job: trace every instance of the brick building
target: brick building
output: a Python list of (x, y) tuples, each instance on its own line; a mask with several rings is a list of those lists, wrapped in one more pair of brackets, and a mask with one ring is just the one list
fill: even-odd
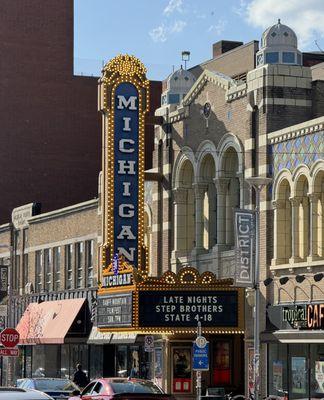
[[(1, 135), (0, 156), (1, 182), (0, 222), (9, 221), (11, 210), (18, 206), (36, 201), (42, 204), (43, 211), (49, 211), (93, 198), (97, 196), (97, 183), (101, 160), (101, 140), (100, 121), (97, 109), (97, 77), (75, 76), (73, 72), (73, 47), (74, 43), (73, 24), (73, 0), (32, 0), (28, 2), (21, 0), (3, 0), (0, 6), (0, 45), (2, 54), (0, 88), (1, 93), (0, 106)], [(152, 110), (159, 105), (160, 91), (160, 82), (152, 82), (151, 98)], [(153, 143), (153, 134), (147, 136), (147, 167), (151, 166), (151, 154)]]
[[(152, 253), (152, 271), (158, 275), (168, 268), (175, 272), (187, 265), (197, 268), (198, 272), (211, 271), (219, 278), (235, 278), (235, 259), (233, 208), (254, 208), (255, 198), (245, 179), (253, 176), (272, 177), (275, 183), (262, 191), (260, 207), (261, 231), (260, 247), (261, 331), (266, 332), (266, 306), (278, 302), (272, 291), (261, 282), (283, 268), (279, 275), (288, 272), (293, 275), (298, 262), (302, 262), (300, 272), (318, 273), (323, 270), (323, 257), (318, 252), (323, 246), (321, 201), (321, 177), (323, 153), (319, 144), (324, 142), (323, 132), (320, 124), (324, 111), (322, 97), (323, 80), (312, 80), (310, 57), (312, 53), (307, 53), (306, 66), (298, 49), (296, 33), (279, 22), (263, 33), (260, 50), (256, 41), (244, 45), (240, 43), (214, 45), (215, 58), (187, 71), (180, 70), (169, 76), (163, 87), (161, 108), (155, 114), (163, 117), (164, 123), (156, 128), (153, 172), (161, 174), (158, 182), (147, 184), (147, 218), (151, 223), (151, 248), (159, 250)], [(253, 319), (252, 296), (248, 290), (249, 300), (245, 307), (245, 336), (227, 334), (209, 335), (208, 340), (212, 343), (211, 372), (202, 373), (206, 386), (224, 386), (230, 391), (244, 391), (252, 384), (250, 373), (253, 354)], [(303, 194), (295, 208), (294, 224), (284, 239), (283, 223), (289, 224), (289, 214), (283, 209), (275, 215), (272, 202), (281, 193), (278, 187), (283, 166), (280, 156), (296, 181), (297, 189), (291, 189)], [(278, 395), (274, 390), (273, 364), (267, 366), (267, 351), (271, 351), (271, 345), (266, 345), (267, 337), (262, 335), (261, 366), (261, 391)], [(222, 375), (222, 368), (217, 362), (219, 343), (228, 343), (229, 369), (234, 368), (229, 376)], [(312, 155), (311, 163), (316, 163), (316, 172), (311, 165), (299, 174), (295, 167), (308, 162), (308, 151)], [(293, 248), (301, 252), (300, 259), (291, 258), (291, 248), (286, 242), (291, 241), (291, 229), (294, 239)], [(312, 211), (300, 209), (308, 197), (312, 199)], [(290, 198), (287, 182), (293, 182), (286, 177), (283, 181), (285, 199)], [(307, 216), (312, 215), (312, 239), (305, 240), (309, 235)], [(171, 346), (185, 345), (183, 337), (170, 340)], [(316, 131), (317, 146), (308, 135)], [(292, 375), (286, 379), (284, 383), (292, 388)], [(224, 381), (219, 381), (214, 373), (217, 368)], [(244, 358), (238, 351), (239, 342), (244, 348)], [(292, 391), (291, 398), (298, 398), (297, 392)], [(290, 296), (295, 291), (300, 289), (289, 288)], [(267, 374), (273, 380), (267, 386)], [(316, 302), (324, 299), (319, 292)], [(187, 337), (189, 350), (192, 339)], [(307, 135), (298, 140), (296, 135)], [(285, 262), (279, 254), (285, 253)], [(304, 394), (310, 394), (308, 385)], [(237, 369), (242, 380), (236, 376)]]

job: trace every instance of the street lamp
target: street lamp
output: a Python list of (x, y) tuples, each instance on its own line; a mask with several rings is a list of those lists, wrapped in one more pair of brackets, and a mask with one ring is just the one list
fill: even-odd
[(255, 257), (254, 285), (255, 295), (254, 318), (254, 399), (259, 400), (259, 389), (260, 373), (259, 369), (260, 349), (260, 336), (259, 338), (260, 330), (260, 289), (259, 285), (260, 277), (260, 253), (259, 249), (260, 243), (260, 194), (263, 188), (269, 184), (272, 180), (271, 178), (263, 177), (251, 177), (246, 179), (247, 183), (254, 189), (256, 197), (255, 210), (255, 242), (256, 246)]
[(185, 65), (185, 71), (187, 68), (187, 63), (190, 59), (190, 51), (182, 51), (182, 61), (184, 61)]

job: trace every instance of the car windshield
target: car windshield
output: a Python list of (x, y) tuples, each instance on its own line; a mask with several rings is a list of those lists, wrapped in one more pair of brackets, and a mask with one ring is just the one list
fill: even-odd
[(138, 382), (126, 381), (128, 382), (123, 381), (117, 382), (119, 381), (113, 381), (115, 382), (110, 382), (110, 384), (115, 394), (116, 393), (142, 393), (161, 394), (162, 392), (157, 386), (150, 382)]
[(37, 390), (44, 391), (72, 391), (76, 389), (78, 389), (76, 385), (74, 383), (67, 379), (41, 379), (37, 380), (36, 378), (35, 383), (35, 387)]

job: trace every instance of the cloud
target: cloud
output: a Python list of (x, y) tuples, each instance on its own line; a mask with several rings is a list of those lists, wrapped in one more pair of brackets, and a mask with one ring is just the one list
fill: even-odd
[(182, 32), (185, 27), (188, 24), (184, 21), (180, 20), (176, 21), (175, 21), (173, 25), (170, 28), (170, 33), (175, 33)]
[(227, 24), (227, 20), (223, 19), (219, 19), (216, 23), (217, 24), (210, 25), (207, 31), (208, 32), (212, 32), (216, 34), (217, 35), (219, 35), (224, 31)]
[(163, 23), (159, 26), (153, 29), (149, 32), (149, 34), (154, 42), (162, 42), (162, 43), (166, 41), (170, 35), (182, 32), (185, 27), (188, 24), (184, 21), (180, 20), (176, 20), (173, 24), (169, 25), (166, 25)]
[(255, 27), (265, 28), (276, 23), (279, 17), (282, 23), (288, 25), (296, 32), (298, 39), (300, 49), (304, 48), (310, 45), (314, 40), (324, 38), (324, 0), (291, 0), (287, 1), (269, 0), (254, 0), (247, 2), (243, 1), (240, 2), (241, 11), (244, 17), (249, 24)]
[(164, 14), (168, 16), (172, 14), (172, 13), (176, 11), (180, 13), (184, 12), (182, 8), (183, 0), (169, 0), (169, 2), (168, 4), (163, 11)]
[(167, 39), (167, 33), (166, 28), (163, 23), (161, 25), (153, 29), (149, 32), (149, 34), (154, 42), (165, 42)]

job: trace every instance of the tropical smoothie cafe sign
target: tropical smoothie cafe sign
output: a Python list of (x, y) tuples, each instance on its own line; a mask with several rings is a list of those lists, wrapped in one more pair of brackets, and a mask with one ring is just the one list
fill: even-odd
[(308, 304), (285, 305), (269, 306), (267, 312), (267, 331), (296, 329), (307, 330), (312, 329), (314, 330), (319, 329), (324, 330), (324, 304), (320, 303), (314, 303)]
[(98, 328), (103, 331), (121, 331), (179, 332), (183, 330), (195, 332), (198, 321), (211, 331), (220, 330), (224, 332), (243, 332), (243, 291), (231, 286), (232, 280), (218, 280), (210, 271), (200, 275), (196, 269), (190, 267), (184, 268), (177, 274), (168, 271), (161, 277), (149, 277), (147, 250), (144, 244), (144, 192), (145, 118), (149, 108), (149, 82), (146, 78), (146, 69), (138, 59), (132, 56), (120, 55), (108, 62), (104, 68), (99, 84), (99, 108), (102, 112), (103, 124), (103, 145), (102, 208), (103, 244), (100, 250), (102, 273), (98, 294), (97, 314)]

